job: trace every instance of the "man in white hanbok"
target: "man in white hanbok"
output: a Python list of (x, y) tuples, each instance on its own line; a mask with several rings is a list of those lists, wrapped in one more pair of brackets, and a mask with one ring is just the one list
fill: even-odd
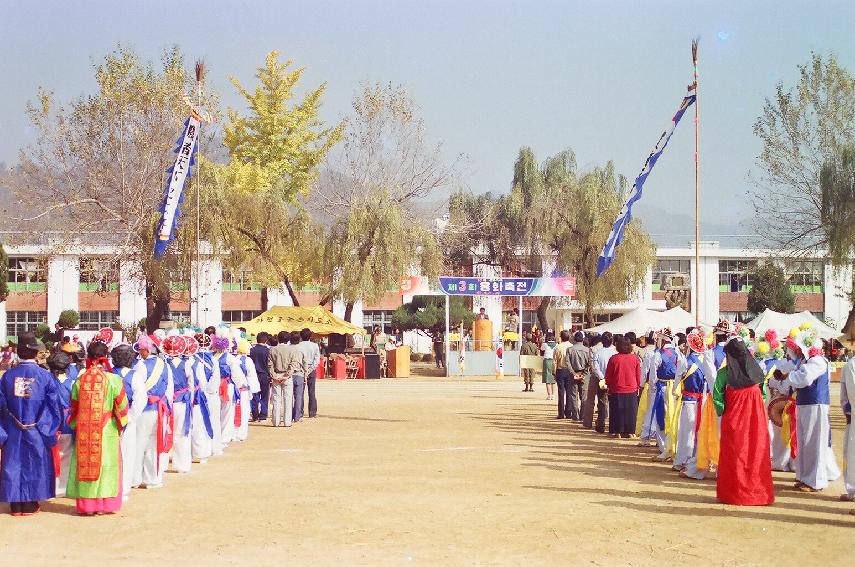
[(196, 363), (195, 370), (199, 392), (204, 394), (210, 428), (210, 434), (205, 420), (205, 410), (202, 406), (202, 400), (200, 395), (199, 402), (194, 407), (194, 420), (193, 439), (191, 446), (194, 461), (204, 462), (209, 456), (217, 456), (223, 454), (223, 448), (220, 421), (220, 413), (221, 405), (219, 395), (219, 390), (221, 381), (219, 366), (214, 359), (213, 354), (210, 350), (211, 339), (209, 335), (200, 333), (194, 336), (200, 347), (195, 356)]
[[(703, 373), (706, 384), (706, 392), (713, 392), (718, 372), (726, 359), (724, 348), (732, 332), (729, 322), (721, 319), (714, 329), (714, 338), (716, 346), (704, 352), (703, 363)], [(698, 480), (704, 480), (711, 471), (705, 467), (697, 468), (697, 452), (688, 461), (684, 470), (680, 473), (680, 477)], [(717, 422), (719, 426), (721, 418), (717, 416)]]
[(235, 439), (236, 428), (235, 423), (236, 404), (240, 399), (240, 388), (246, 384), (246, 380), (236, 357), (228, 351), (232, 342), (230, 338), (217, 336), (212, 338), (212, 348), (215, 353), (213, 358), (215, 364), (219, 365), (220, 379), (219, 395), (220, 399), (220, 420), (221, 438), (224, 448)]
[(174, 387), (173, 402), (173, 444), (170, 456), (172, 470), (179, 473), (186, 473), (190, 471), (192, 462), (191, 447), (191, 437), (193, 394), (195, 387), (194, 372), (191, 360), (183, 356), (186, 349), (186, 343), (182, 336), (173, 335), (165, 338), (162, 344), (163, 351), (167, 357), (166, 361), (172, 374)]
[(844, 455), (845, 473), (844, 482), (845, 492), (841, 497), (841, 501), (855, 502), (855, 425), (852, 421), (852, 409), (855, 405), (855, 358), (851, 358), (843, 368), (840, 386), (840, 402), (847, 424), (844, 433)]
[(137, 441), (137, 423), (141, 416), (147, 403), (146, 387), (145, 385), (146, 377), (142, 370), (136, 366), (136, 355), (129, 344), (121, 344), (112, 349), (111, 355), (114, 372), (122, 378), (129, 404), (128, 423), (122, 432), (120, 444), (122, 457), (122, 501), (128, 501), (133, 483)]
[(684, 376), (688, 368), (685, 358), (674, 343), (670, 331), (666, 329), (659, 333), (657, 340), (658, 349), (655, 353), (650, 368), (650, 378), (651, 386), (647, 397), (653, 396), (652, 410), (650, 417), (650, 433), (656, 440), (660, 454), (654, 458), (660, 461), (672, 460), (673, 455), (669, 454), (668, 436), (666, 432), (668, 422), (672, 417), (672, 413), (676, 407), (673, 391), (673, 385), (676, 378)]
[(248, 437), (248, 427), (251, 411), (251, 402), (252, 395), (260, 392), (260, 386), (254, 362), (249, 356), (250, 344), (248, 340), (242, 338), (238, 340), (237, 354), (236, 358), (242, 374), (244, 378), (243, 382), (238, 388), (239, 393), (240, 419), (235, 418), (235, 440), (240, 441), (245, 441)]
[(772, 387), (782, 391), (791, 388), (796, 389), (796, 429), (798, 444), (795, 462), (796, 481), (795, 489), (805, 492), (818, 492), (827, 487), (829, 482), (839, 477), (840, 473), (831, 445), (831, 434), (829, 413), (830, 403), (830, 378), (829, 363), (823, 355), (820, 341), (814, 329), (807, 328), (800, 331), (795, 337), (787, 340), (787, 355), (792, 361), (788, 364), (783, 361), (778, 365), (780, 373), (787, 376), (782, 379), (771, 378), (769, 382)]
[(156, 344), (151, 337), (143, 335), (137, 342), (137, 349), (141, 358), (133, 369), (144, 373), (147, 403), (137, 423), (137, 443), (134, 467), (133, 487), (160, 488), (164, 483), (164, 475), (168, 461), (168, 447), (165, 447), (174, 391), (174, 387), (171, 369), (165, 361), (154, 354)]

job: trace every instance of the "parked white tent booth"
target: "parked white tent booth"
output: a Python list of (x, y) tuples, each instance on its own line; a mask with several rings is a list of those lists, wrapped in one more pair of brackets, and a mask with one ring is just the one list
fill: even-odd
[(767, 308), (763, 313), (760, 314), (746, 325), (759, 335), (763, 333), (768, 329), (775, 329), (780, 337), (786, 337), (792, 328), (797, 327), (806, 322), (811, 323), (816, 330), (819, 337), (826, 339), (837, 338), (841, 336), (842, 332), (828, 325), (809, 312), (805, 311), (798, 313), (789, 314), (777, 312)]
[(677, 307), (664, 311), (660, 311), (639, 307), (612, 321), (585, 330), (589, 332), (602, 333), (606, 331), (623, 334), (631, 331), (640, 334), (659, 330), (666, 327), (671, 328), (672, 332), (684, 332), (686, 328), (695, 326), (695, 316), (681, 308)]

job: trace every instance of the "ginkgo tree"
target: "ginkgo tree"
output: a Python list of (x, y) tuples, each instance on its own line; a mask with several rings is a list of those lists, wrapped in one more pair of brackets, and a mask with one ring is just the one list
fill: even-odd
[(266, 56), (265, 65), (257, 69), (257, 84), (252, 92), (232, 76), (230, 80), (247, 104), (248, 110), (245, 114), (230, 108), (224, 130), (224, 144), (228, 150), (229, 160), (225, 165), (211, 165), (214, 172), (214, 184), (206, 199), (206, 210), (210, 212), (212, 237), (228, 252), (227, 264), (251, 270), (254, 281), (262, 286), (262, 308), (266, 309), (267, 288), (284, 286), (294, 305), (299, 305), (296, 289), (318, 278), (321, 242), (301, 199), (309, 192), (318, 175), (318, 167), (334, 144), (342, 137), (343, 124), (327, 126), (317, 117), (327, 85), (323, 83), (296, 102), (294, 91), (304, 72), (304, 68), (294, 68), (291, 59), (280, 63), (278, 52), (272, 51)]

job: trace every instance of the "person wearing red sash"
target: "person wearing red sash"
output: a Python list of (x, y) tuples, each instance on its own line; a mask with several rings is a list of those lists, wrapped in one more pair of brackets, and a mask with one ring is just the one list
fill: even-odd
[(211, 339), (209, 335), (199, 333), (194, 336), (190, 350), (194, 366), (194, 376), (196, 387), (194, 394), (193, 425), (191, 433), (191, 450), (193, 462), (204, 463), (209, 457), (222, 454), (223, 450), (221, 441), (220, 416), (220, 405), (218, 397), (220, 380), (219, 367), (213, 359), (213, 355), (210, 351)]
[(240, 387), (244, 382), (243, 375), (236, 358), (229, 351), (231, 344), (230, 338), (223, 336), (212, 337), (213, 363), (218, 365), (220, 374), (220, 387), (219, 391), (220, 401), (220, 418), (221, 440), (224, 448), (235, 439), (236, 430), (235, 426), (236, 404), (240, 399)]
[(191, 437), (193, 394), (195, 388), (192, 363), (182, 356), (187, 348), (183, 336), (171, 335), (163, 339), (162, 348), (167, 358), (166, 362), (172, 374), (174, 387), (173, 406), (174, 425), (171, 458), (172, 470), (181, 473), (186, 473), (190, 471), (192, 462), (191, 447)]
[(77, 512), (82, 515), (114, 513), (122, 508), (122, 483), (120, 435), (128, 421), (129, 406), (122, 378), (113, 373), (107, 358), (108, 348), (104, 342), (92, 341), (88, 348), (86, 367), (72, 386), (71, 399), (70, 424), (75, 431), (75, 448), (72, 456), (66, 496), (77, 499)]
[(790, 362), (779, 362), (777, 376), (769, 380), (770, 385), (781, 391), (791, 389), (795, 391), (795, 404), (790, 407), (790, 421), (796, 423), (796, 447), (793, 455), (796, 478), (794, 488), (802, 492), (819, 492), (828, 486), (829, 482), (837, 479), (841, 475), (831, 443), (830, 404), (830, 364), (823, 354), (822, 343), (815, 330), (808, 323), (801, 328), (792, 330), (786, 342), (786, 352)]
[(686, 336), (690, 352), (687, 358), (688, 369), (675, 393), (681, 395), (681, 405), (677, 432), (676, 447), (673, 466), (673, 470), (678, 471), (684, 470), (695, 453), (698, 428), (700, 424), (701, 410), (707, 383), (704, 374), (703, 354), (706, 350), (705, 337), (696, 329)]
[(164, 485), (164, 475), (172, 442), (172, 403), (174, 388), (171, 370), (164, 360), (153, 354), (156, 344), (150, 337), (142, 336), (138, 341), (136, 346), (141, 359), (136, 365), (146, 377), (145, 385), (146, 389), (147, 403), (137, 425), (137, 441), (134, 477), (134, 487), (159, 488)]
[(736, 336), (729, 340), (725, 346), (726, 361), (717, 376), (714, 389), (714, 402), (717, 412), (721, 417), (721, 431), (717, 486), (717, 498), (721, 503), (739, 505), (771, 505), (775, 499), (772, 479), (770, 453), (770, 441), (762, 389), (764, 384), (765, 375), (748, 351), (743, 338)]

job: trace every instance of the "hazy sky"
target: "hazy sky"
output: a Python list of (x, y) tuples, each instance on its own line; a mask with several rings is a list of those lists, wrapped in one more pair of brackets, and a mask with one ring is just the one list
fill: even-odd
[[(827, 1), (589, 1), (485, 0), (225, 2), (221, 1), (71, 2), (29, 2), (2, 0), (0, 12), (0, 135), (0, 161), (15, 162), (18, 150), (32, 135), (23, 110), (40, 84), (54, 90), (63, 101), (93, 90), (92, 66), (119, 42), (130, 45), (149, 60), (156, 60), (164, 48), (177, 43), (190, 61), (202, 56), (209, 65), (211, 82), (228, 106), (241, 104), (226, 77), (233, 74), (248, 84), (267, 51), (277, 49), (306, 69), (305, 86), (329, 82), (323, 116), (332, 121), (347, 113), (351, 99), (362, 80), (405, 84), (423, 111), (430, 138), (443, 141), (448, 155), (468, 154), (470, 167), (464, 182), (475, 192), (508, 190), (514, 159), (521, 145), (531, 145), (540, 159), (571, 146), (581, 166), (615, 160), (619, 172), (633, 179), (691, 81), (690, 39), (701, 37), (701, 139), (704, 218), (725, 223), (751, 214), (741, 199), (749, 185), (747, 177), (760, 148), (751, 128), (776, 83), (794, 84), (797, 64), (808, 61), (811, 50), (836, 53), (841, 63), (855, 72), (855, 1)], [(690, 212), (693, 181), (693, 135), (691, 118), (682, 123), (645, 187), (645, 201), (672, 212)]]

